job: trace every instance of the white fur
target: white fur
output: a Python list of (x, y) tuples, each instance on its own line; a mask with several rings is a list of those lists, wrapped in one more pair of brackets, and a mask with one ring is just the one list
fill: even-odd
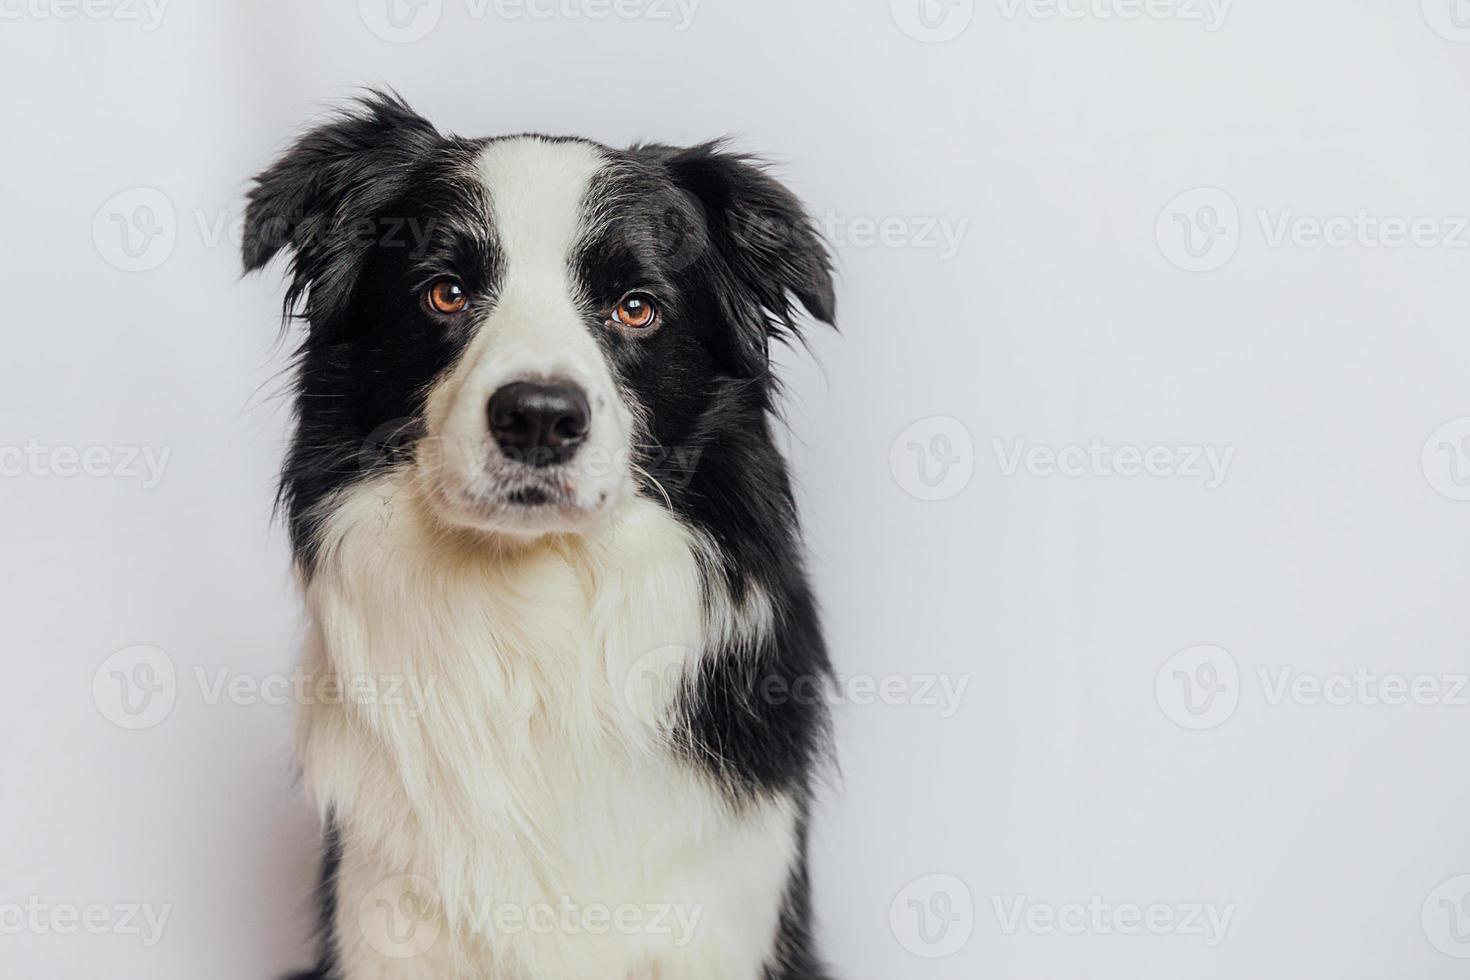
[[(675, 698), (705, 656), (740, 656), (770, 625), (769, 601), (758, 593), (740, 605), (703, 594), (699, 563), (712, 547), (657, 504), (634, 494), (623, 471), (611, 481), (579, 474), (579, 499), (606, 494), (576, 533), (498, 534), (502, 517), (481, 509), (479, 474), (465, 460), (495, 467), (487, 453), (444, 454), (441, 445), (484, 446), (484, 400), (497, 385), (533, 372), (575, 377), (596, 399), (593, 442), (607, 446), (628, 438), (629, 416), (574, 304), (563, 266), (578, 229), (581, 194), (597, 164), (595, 152), (579, 145), (517, 140), (493, 145), (483, 162), (508, 263), (506, 285), (461, 362), (429, 397), (429, 423), (440, 447), (419, 468), (394, 470), (340, 493), (323, 509), (318, 559), (304, 587), (314, 625), (307, 670), (343, 681), (415, 678), (433, 700), (406, 706), (350, 697), (303, 707), (298, 747), (307, 786), (343, 833), (336, 931), (343, 980), (756, 980), (775, 943), (778, 916), (796, 850), (795, 808), (783, 797), (732, 806), (714, 778), (670, 743)], [(567, 906), (641, 910), (633, 931), (556, 919), (550, 928), (506, 928), (509, 918)]]
[[(642, 499), (630, 502), (595, 536), (548, 537), (534, 543), (494, 545), (478, 535), (444, 525), (424, 506), (404, 473), (358, 487), (337, 502), (323, 535), (324, 551), (306, 590), (317, 628), (310, 669), (342, 678), (415, 675), (436, 693), (426, 707), (354, 702), (309, 705), (302, 716), (300, 753), (307, 783), (322, 807), (336, 813), (345, 841), (337, 927), (346, 980), (653, 977), (754, 979), (774, 941), (777, 914), (794, 854), (794, 814), (784, 799), (732, 809), (713, 780), (677, 755), (664, 736), (677, 683), (644, 684), (647, 677), (682, 677), (713, 645), (750, 639), (709, 635), (712, 625), (749, 620), (750, 613), (704, 614), (693, 537), (661, 507)], [(584, 906), (665, 905), (698, 923), (690, 942), (676, 947), (676, 935), (499, 934), (472, 921), (486, 905), (555, 906), (565, 896)], [(377, 904), (401, 894), (402, 876), (415, 876), (431, 945), (416, 955), (397, 958), (393, 939), (365, 925)]]

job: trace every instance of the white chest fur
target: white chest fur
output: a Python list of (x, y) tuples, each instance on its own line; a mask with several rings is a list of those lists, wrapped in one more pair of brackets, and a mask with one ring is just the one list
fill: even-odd
[(362, 485), (339, 500), (324, 529), (321, 559), (306, 589), (315, 629), (307, 657), (310, 672), (336, 676), (350, 696), (335, 703), (308, 704), (301, 718), (300, 753), (307, 784), (324, 810), (333, 810), (343, 835), (336, 933), (344, 980), (559, 980), (713, 978), (756, 979), (773, 944), (781, 899), (795, 853), (794, 811), (784, 799), (732, 807), (709, 776), (676, 755), (668, 740), (669, 710), (680, 679), (711, 648), (736, 650), (769, 622), (760, 606), (706, 611), (696, 555), (700, 541), (661, 507), (635, 499), (602, 534), (498, 550), (436, 526), (400, 477)]

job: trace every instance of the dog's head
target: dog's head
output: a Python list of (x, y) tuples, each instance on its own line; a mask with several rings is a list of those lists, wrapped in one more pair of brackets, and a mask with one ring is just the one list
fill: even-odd
[[(446, 524), (523, 536), (588, 530), (632, 494), (677, 495), (706, 450), (727, 440), (768, 439), (763, 414), (770, 406), (769, 343), (792, 330), (797, 303), (821, 321), (833, 322), (833, 296), (827, 252), (795, 198), (753, 162), (713, 144), (684, 149), (652, 145), (617, 151), (585, 140), (519, 136), (474, 141), (444, 135), (394, 97), (374, 96), (297, 141), (252, 188), (245, 229), (244, 264), (255, 271), (284, 248), (292, 254), (286, 309), (309, 324), (297, 361), (298, 430), (283, 484), (298, 537), (309, 534), (309, 510), (333, 492), (386, 467), (411, 467), (416, 491)], [(731, 406), (755, 406), (759, 419)]]

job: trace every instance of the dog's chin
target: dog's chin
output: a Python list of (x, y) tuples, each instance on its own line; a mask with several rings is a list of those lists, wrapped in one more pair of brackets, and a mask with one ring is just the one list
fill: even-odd
[(456, 482), (434, 481), (425, 495), (432, 511), (444, 523), (455, 528), (516, 539), (533, 539), (549, 535), (588, 534), (603, 526), (617, 496), (611, 491), (597, 491), (588, 502), (562, 479), (535, 474), (491, 481)]

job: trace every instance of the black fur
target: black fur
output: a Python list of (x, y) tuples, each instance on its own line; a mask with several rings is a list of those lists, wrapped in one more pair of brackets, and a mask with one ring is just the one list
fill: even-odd
[[(791, 794), (805, 813), (826, 737), (823, 686), (830, 672), (812, 593), (805, 576), (791, 482), (771, 432), (777, 388), (769, 366), (769, 342), (795, 335), (798, 305), (828, 324), (835, 318), (828, 254), (797, 200), (755, 162), (712, 143), (685, 149), (657, 145), (605, 151), (612, 161), (589, 195), (612, 217), (599, 237), (582, 248), (574, 270), (589, 299), (588, 317), (623, 388), (647, 410), (647, 442), (636, 449), (646, 496), (662, 500), (718, 544), (722, 558), (704, 571), (708, 583), (740, 596), (755, 586), (771, 598), (776, 618), (775, 640), (753, 653), (713, 658), (682, 705), (679, 747), (688, 761), (717, 773), (735, 801), (775, 791)], [(295, 361), (296, 428), (279, 491), (298, 562), (309, 575), (316, 557), (315, 528), (323, 500), (351, 483), (412, 458), (427, 386), (453, 363), (469, 338), (446, 329), (423, 309), (417, 297), (436, 276), (452, 270), (464, 279), (473, 304), (491, 305), (502, 263), (485, 194), (469, 175), (469, 163), (489, 141), (444, 136), (393, 95), (373, 94), (334, 120), (308, 133), (257, 179), (250, 196), (243, 253), (246, 271), (258, 270), (283, 248), (291, 252), (285, 311), (308, 324)], [(824, 976), (812, 949), (804, 860), (794, 871), (767, 980), (808, 980)], [(602, 327), (597, 310), (634, 286), (658, 288), (665, 322), (655, 335), (635, 342)], [(323, 964), (302, 979), (332, 977), (331, 920), (336, 836), (329, 831), (323, 890)]]

